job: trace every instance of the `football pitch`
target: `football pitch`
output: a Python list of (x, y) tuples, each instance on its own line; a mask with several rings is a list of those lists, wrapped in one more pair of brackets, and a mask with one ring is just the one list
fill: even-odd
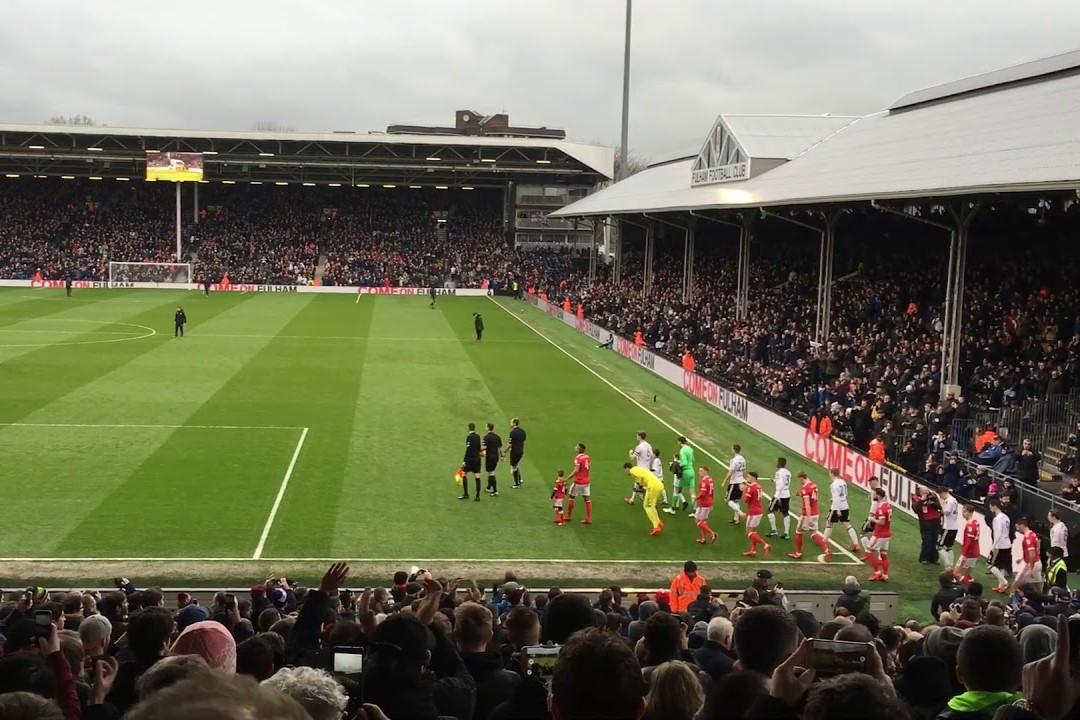
[[(441, 297), (434, 311), (422, 297), (334, 295), (126, 290), (75, 291), (8, 289), (0, 291), (0, 466), (7, 521), (0, 528), (0, 585), (40, 578), (73, 582), (127, 575), (164, 582), (237, 582), (267, 572), (320, 574), (329, 560), (349, 559), (360, 577), (384, 583), (392, 570), (417, 563), (449, 575), (492, 579), (511, 567), (528, 579), (587, 585), (613, 580), (633, 587), (667, 580), (688, 557), (697, 560), (713, 587), (744, 588), (756, 567), (768, 565), (787, 587), (836, 588), (848, 573), (864, 578), (871, 572), (849, 552), (842, 528), (834, 536), (833, 563), (823, 564), (808, 540), (805, 560), (789, 560), (794, 541), (777, 541), (769, 558), (743, 558), (748, 542), (719, 500), (710, 524), (721, 534), (715, 545), (697, 545), (698, 529), (685, 513), (662, 516), (666, 530), (654, 538), (640, 505), (625, 505), (630, 483), (621, 466), (641, 429), (668, 462), (680, 433), (688, 437), (719, 483), (736, 442), (769, 492), (777, 455), (788, 456), (791, 472), (809, 471), (827, 493), (827, 473), (533, 308), (512, 299)], [(499, 467), (500, 497), (461, 502), (452, 477), (462, 457), (467, 423), (493, 422), (505, 441), (511, 417), (518, 417), (528, 434), (521, 489), (512, 489), (508, 463)], [(576, 442), (585, 443), (592, 458), (594, 522), (554, 525), (549, 497), (556, 469), (570, 470)], [(939, 568), (919, 566), (916, 523), (899, 516), (894, 524), (891, 589), (901, 592), (906, 610), (924, 612)], [(187, 338), (173, 337), (172, 314), (179, 303), (188, 312)], [(861, 522), (867, 511), (866, 494), (854, 491), (851, 516)], [(486, 329), (483, 343), (473, 341), (472, 313), (483, 313)]]

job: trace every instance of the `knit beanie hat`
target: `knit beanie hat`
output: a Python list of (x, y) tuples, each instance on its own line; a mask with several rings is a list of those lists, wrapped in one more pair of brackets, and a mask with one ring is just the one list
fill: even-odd
[(169, 651), (169, 655), (197, 655), (203, 658), (212, 668), (219, 669), (231, 674), (236, 671), (236, 644), (230, 632), (222, 625), (215, 621), (201, 621), (188, 626), (179, 636)]

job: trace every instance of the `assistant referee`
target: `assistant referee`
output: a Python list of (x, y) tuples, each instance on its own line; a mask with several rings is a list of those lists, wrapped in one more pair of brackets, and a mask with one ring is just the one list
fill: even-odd
[(520, 473), (519, 466), (523, 457), (526, 439), (526, 432), (520, 426), (520, 420), (517, 418), (512, 418), (511, 423), (511, 429), (508, 437), (510, 449), (509, 459), (512, 471), (513, 483), (512, 488), (517, 488), (521, 487), (523, 481)]
[(174, 337), (184, 337), (184, 327), (187, 321), (186, 315), (182, 307), (178, 306), (174, 316), (174, 321), (175, 325), (174, 332)]

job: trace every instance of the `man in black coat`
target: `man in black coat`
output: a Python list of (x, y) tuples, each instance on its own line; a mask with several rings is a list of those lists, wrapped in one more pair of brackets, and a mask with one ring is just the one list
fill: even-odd
[(182, 307), (178, 306), (174, 316), (174, 321), (175, 325), (174, 334), (175, 337), (184, 337), (184, 327), (187, 321), (186, 315)]
[(733, 625), (727, 618), (715, 617), (708, 622), (707, 639), (703, 646), (694, 651), (694, 659), (700, 669), (712, 678), (714, 683), (733, 670), (735, 658), (732, 650), (733, 630)]
[(522, 678), (519, 674), (505, 669), (502, 656), (488, 649), (494, 635), (492, 613), (487, 607), (474, 602), (465, 602), (454, 610), (455, 621), (454, 634), (464, 663), (476, 686), (476, 702), (472, 720), (486, 720), (498, 705), (511, 699)]

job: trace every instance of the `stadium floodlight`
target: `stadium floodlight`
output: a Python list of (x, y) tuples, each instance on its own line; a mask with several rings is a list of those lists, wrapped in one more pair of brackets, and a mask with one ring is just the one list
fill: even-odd
[(409, 188), (412, 189), (421, 189), (421, 186), (419, 185), (410, 185)]
[(64, 175), (60, 177), (62, 178), (60, 179), (67, 180), (74, 180), (76, 176), (68, 175)]
[(427, 161), (436, 162), (437, 162), (441, 161), (441, 158), (436, 156), (430, 156), (426, 158)]
[(369, 184), (365, 183), (360, 183), (356, 184), (357, 189), (358, 188), (369, 188), (370, 186)]
[(123, 182), (127, 182), (131, 179), (127, 177), (116, 177), (115, 180)]
[(192, 270), (190, 263), (117, 262), (109, 261), (109, 283), (143, 282), (169, 286), (176, 285), (184, 285), (191, 282)]
[(276, 184), (274, 185), (281, 186), (287, 186), (289, 183), (285, 181), (278, 181), (274, 183)]
[(304, 181), (303, 186), (308, 187), (314, 187), (316, 184), (313, 182), (305, 182)]
[(211, 150), (202, 151), (203, 156), (204, 155), (216, 155), (219, 153), (216, 151)]
[(449, 186), (443, 185), (438, 185), (434, 187), (437, 190), (447, 190)]
[(465, 191), (470, 191), (474, 190), (474, 187), (470, 186), (462, 186), (462, 188), (461, 189)]
[(536, 159), (536, 164), (551, 164), (551, 161), (547, 159), (538, 159), (537, 161)]
[(44, 150), (46, 146), (40, 145), (29, 145), (28, 148), (34, 150)]
[(236, 184), (236, 181), (232, 180), (222, 180), (222, 184), (232, 185)]
[(496, 159), (494, 158), (481, 158), (481, 162), (488, 163), (496, 163)]
[(270, 152), (261, 152), (257, 154), (261, 157), (274, 157), (274, 153)]
[(328, 186), (331, 187), (340, 187), (343, 185), (340, 183), (329, 183)]
[(101, 181), (103, 178), (100, 176), (90, 176), (88, 179), (92, 181)]
[(395, 184), (384, 184), (382, 187), (385, 189), (393, 189), (397, 187)]
[(9, 173), (4, 176), (7, 178), (12, 178), (10, 179), (18, 178), (21, 176), (18, 174), (13, 173)]

